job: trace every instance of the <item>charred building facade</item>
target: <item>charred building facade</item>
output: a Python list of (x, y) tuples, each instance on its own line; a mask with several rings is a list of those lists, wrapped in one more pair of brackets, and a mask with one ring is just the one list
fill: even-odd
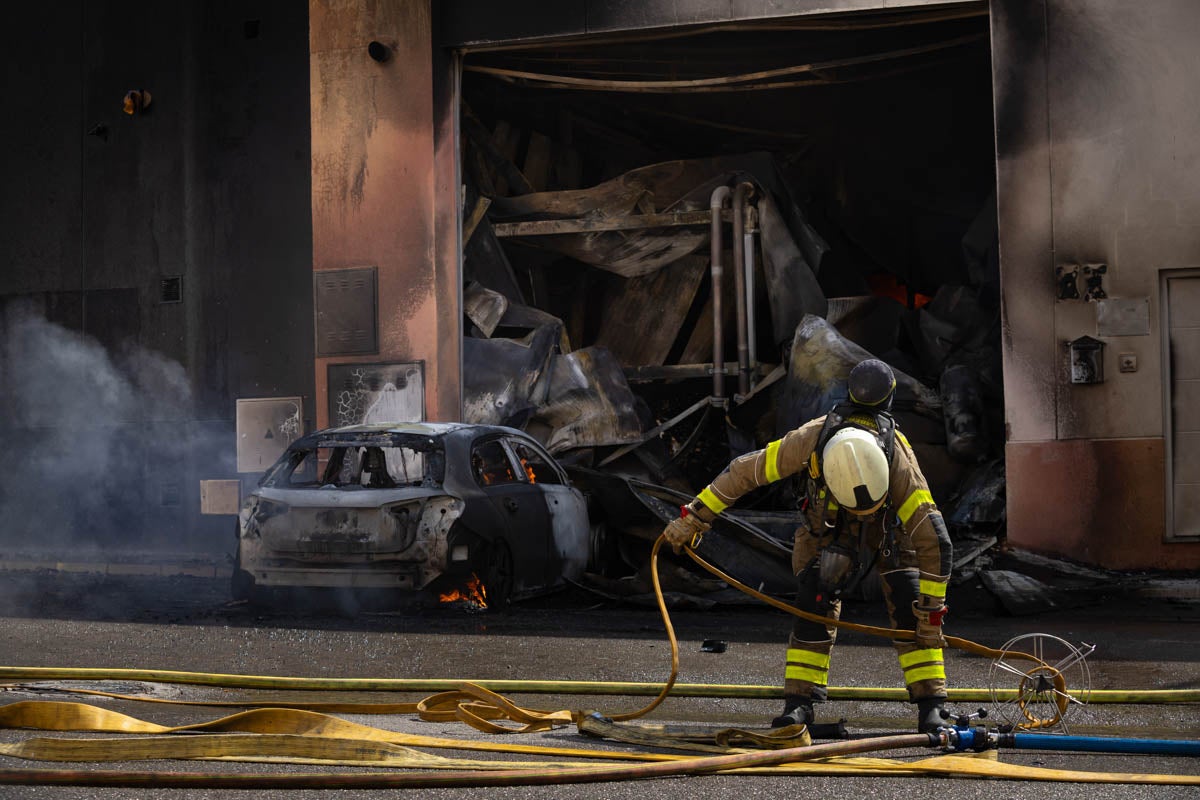
[[(896, 413), (954, 530), (1114, 569), (1193, 569), (1200, 566), (1200, 436), (1193, 421), (1200, 381), (1200, 112), (1188, 99), (1199, 65), (1188, 38), (1200, 11), (1184, 0), (1137, 7), (1111, 0), (684, 2), (311, 1), (306, 9), (281, 3), (211, 4), (187, 12), (134, 3), (120, 12), (76, 4), (72, 38), (85, 54), (47, 62), (45, 48), (69, 45), (43, 24), (8, 58), (25, 84), (67, 86), (85, 101), (42, 113), (7, 149), (20, 157), (4, 194), (10, 257), (0, 288), (10, 343), (46, 341), (30, 317), (98, 346), (81, 360), (109, 359), (130, 400), (111, 409), (110, 449), (138, 440), (128, 457), (142, 494), (122, 500), (148, 542), (173, 525), (184, 550), (226, 548), (228, 516), (200, 516), (200, 481), (248, 482), (260, 460), (303, 430), (373, 419), (483, 422), (524, 428), (579, 476), (617, 474), (685, 492), (701, 487), (731, 455), (757, 447), (829, 408), (850, 365), (868, 354), (887, 360), (901, 377)], [(41, 351), (8, 345), (1, 365), (11, 440), (69, 457), (71, 437), (98, 429), (83, 407), (42, 414), (27, 391)], [(156, 30), (184, 29), (183, 49), (159, 46), (153, 32), (125, 40), (124, 11)], [(784, 486), (751, 502), (758, 511), (786, 510), (795, 499)], [(8, 478), (3, 502), (15, 508), (19, 484)], [(148, 372), (142, 350), (169, 361)]]

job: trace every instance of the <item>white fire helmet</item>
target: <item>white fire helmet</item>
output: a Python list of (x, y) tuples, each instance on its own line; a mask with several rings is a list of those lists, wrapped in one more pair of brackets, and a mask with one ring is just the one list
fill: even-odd
[(889, 463), (875, 436), (861, 428), (847, 427), (834, 434), (826, 444), (822, 453), (822, 470), (826, 484), (837, 503), (849, 512), (860, 515), (870, 514), (880, 507), (887, 494), (889, 482)]

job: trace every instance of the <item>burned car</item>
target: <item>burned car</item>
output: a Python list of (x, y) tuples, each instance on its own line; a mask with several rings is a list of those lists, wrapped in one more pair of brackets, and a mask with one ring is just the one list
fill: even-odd
[(589, 556), (589, 528), (585, 498), (569, 482), (564, 471), (537, 441), (521, 431), (500, 426), (454, 423), (359, 424), (317, 432), (298, 439), (265, 474), (243, 505), (238, 518), (236, 563), (232, 584), (234, 599), (261, 600), (277, 589), (316, 589), (389, 590), (450, 597), (465, 592), (480, 605), (503, 607), (510, 601), (550, 591), (582, 576)]

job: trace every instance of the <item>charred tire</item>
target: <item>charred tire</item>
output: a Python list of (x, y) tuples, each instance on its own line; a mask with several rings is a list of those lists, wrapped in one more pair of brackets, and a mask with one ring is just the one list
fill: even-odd
[(616, 544), (616, 540), (604, 519), (593, 518), (589, 525), (589, 545), (587, 571), (599, 575), (609, 577), (613, 576), (616, 572), (620, 562), (619, 550)]
[(487, 608), (491, 612), (503, 612), (509, 608), (515, 582), (514, 564), (510, 548), (502, 541), (496, 540), (488, 548), (483, 580), (486, 591)]

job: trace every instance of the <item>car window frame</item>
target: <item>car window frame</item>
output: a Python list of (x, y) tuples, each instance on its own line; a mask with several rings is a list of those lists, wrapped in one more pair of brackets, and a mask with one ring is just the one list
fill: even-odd
[[(494, 489), (500, 487), (516, 485), (531, 485), (512, 450), (507, 444), (502, 434), (490, 434), (477, 438), (471, 442), (468, 454), (468, 471), (476, 486), (484, 490)], [(474, 468), (473, 461), (476, 451), (480, 448), (493, 443), (498, 443), (504, 456), (507, 460), (509, 471), (514, 475), (514, 480), (497, 483), (485, 483), (481, 481)]]
[[(535, 485), (546, 486), (560, 485), (571, 486), (568, 478), (563, 469), (553, 457), (532, 438), (520, 437), (509, 434), (504, 437), (504, 442), (511, 461), (514, 463), (523, 482)], [(549, 483), (542, 481), (535, 482), (530, 480), (519, 455), (516, 450), (516, 443), (527, 447), (536, 454), (547, 464), (557, 477), (557, 483)]]

